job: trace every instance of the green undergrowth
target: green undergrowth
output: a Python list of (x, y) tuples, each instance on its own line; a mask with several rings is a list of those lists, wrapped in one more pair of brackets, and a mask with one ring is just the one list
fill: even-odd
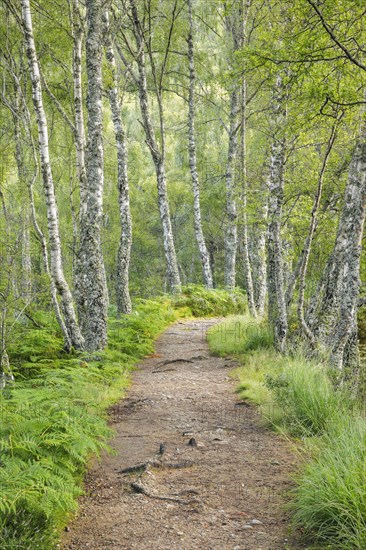
[[(205, 315), (213, 314), (236, 313), (243, 302), (243, 297), (231, 300), (228, 293), (189, 288), (181, 297), (163, 297), (152, 300), (135, 300), (133, 314), (118, 318), (112, 307), (109, 322), (109, 345), (105, 351), (90, 353), (65, 353), (58, 327), (50, 313), (44, 312), (32, 313), (32, 321), (21, 319), (12, 328), (12, 339), (8, 344), (8, 351), (16, 381), (14, 387), (7, 387), (0, 394), (0, 550), (20, 548), (48, 550), (56, 547), (61, 530), (77, 507), (77, 499), (82, 492), (83, 476), (91, 458), (99, 455), (103, 449), (109, 450), (107, 442), (114, 435), (108, 424), (108, 408), (122, 397), (129, 384), (131, 371), (139, 359), (154, 351), (154, 340), (167, 326), (179, 318), (198, 314), (197, 303), (201, 304), (201, 312)], [(220, 303), (224, 310), (220, 313)]]
[(243, 314), (246, 309), (246, 300), (245, 296), (239, 289), (229, 292), (223, 289), (215, 289), (215, 291), (211, 291), (197, 285), (188, 285), (182, 288), (182, 293), (173, 300), (175, 307), (188, 308), (192, 315), (198, 317), (224, 317), (228, 315), (239, 314)]
[(366, 428), (365, 413), (362, 405), (349, 397), (345, 390), (335, 390), (325, 365), (307, 359), (299, 353), (286, 356), (281, 355), (274, 350), (271, 337), (264, 321), (254, 321), (247, 316), (238, 316), (229, 318), (209, 331), (209, 344), (212, 352), (218, 355), (228, 355), (236, 357), (241, 365), (231, 373), (238, 381), (237, 391), (240, 397), (258, 405), (262, 410), (262, 415), (273, 428), (292, 435), (302, 458), (295, 488), (290, 496), (290, 504), (295, 532), (301, 534), (301, 542), (307, 542), (309, 548), (362, 549), (366, 547)]

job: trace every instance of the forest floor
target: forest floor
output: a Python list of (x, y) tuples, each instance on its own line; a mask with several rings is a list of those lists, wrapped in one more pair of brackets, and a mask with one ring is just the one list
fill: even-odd
[[(86, 478), (86, 495), (81, 499), (79, 515), (67, 529), (61, 547), (70, 550), (90, 548), (97, 550), (112, 549), (142, 549), (273, 550), (299, 547), (289, 541), (288, 528), (289, 520), (284, 510), (287, 492), (291, 487), (291, 476), (296, 470), (296, 454), (286, 441), (266, 428), (256, 408), (238, 400), (234, 393), (236, 381), (228, 375), (236, 364), (231, 360), (210, 356), (205, 331), (219, 320), (191, 320), (174, 323), (156, 342), (156, 353), (142, 361), (133, 376), (133, 384), (127, 397), (111, 409), (111, 421), (117, 433), (111, 444), (115, 451), (114, 455), (104, 455), (101, 462), (93, 466)], [(127, 468), (133, 468), (128, 472), (121, 472)]]

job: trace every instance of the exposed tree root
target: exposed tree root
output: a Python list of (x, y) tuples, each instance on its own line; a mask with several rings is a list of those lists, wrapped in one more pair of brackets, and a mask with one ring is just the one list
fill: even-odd
[(185, 505), (198, 502), (195, 498), (188, 500), (184, 500), (179, 498), (161, 495), (154, 494), (149, 491), (141, 484), (133, 481), (130, 485), (133, 491), (139, 494), (142, 494), (150, 498), (166, 501), (173, 502)]
[(163, 469), (163, 468), (172, 469), (177, 469), (189, 467), (195, 464), (191, 461), (183, 461), (178, 463), (174, 463), (164, 462), (156, 460), (148, 460), (147, 462), (139, 464), (129, 467), (122, 469), (118, 474), (128, 474), (140, 472), (145, 472), (150, 468), (148, 467)]

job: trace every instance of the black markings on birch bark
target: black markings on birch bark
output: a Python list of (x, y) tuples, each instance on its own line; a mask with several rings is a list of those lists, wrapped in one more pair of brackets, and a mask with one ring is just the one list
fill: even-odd
[(84, 341), (77, 321), (70, 290), (63, 271), (58, 215), (49, 152), (47, 119), (43, 105), (41, 82), (39, 67), (33, 34), (31, 13), (29, 0), (21, 0), (23, 30), (32, 88), (32, 97), (37, 120), (40, 157), (43, 183), (47, 212), (48, 231), (50, 246), (50, 272), (61, 301), (61, 306), (68, 334), (72, 345), (77, 349), (83, 349)]
[(351, 340), (357, 341), (357, 312), (360, 284), (360, 263), (362, 247), (362, 240), (366, 209), (366, 117), (364, 112), (363, 117), (361, 133), (353, 155), (349, 171), (349, 175), (344, 198), (344, 204), (339, 224), (342, 228), (343, 243), (343, 257), (337, 259), (341, 264), (339, 289), (340, 293), (338, 318), (330, 339), (331, 349), (330, 366), (337, 371), (342, 371), (347, 366), (358, 368), (358, 353), (351, 354), (349, 346), (348, 357), (357, 363), (352, 365), (346, 365), (345, 356), (346, 349)]
[(194, 229), (202, 265), (203, 279), (206, 288), (213, 289), (213, 279), (211, 270), (210, 259), (203, 232), (201, 215), (200, 198), (200, 189), (197, 168), (196, 143), (195, 138), (195, 84), (196, 80), (194, 58), (193, 25), (192, 4), (192, 0), (188, 0), (189, 20), (188, 50), (189, 70), (190, 77), (189, 82), (189, 97), (188, 120), (189, 144), (189, 162), (192, 181), (194, 200)]
[(114, 128), (117, 149), (118, 177), (119, 206), (121, 225), (121, 231), (117, 261), (116, 286), (116, 293), (117, 309), (119, 313), (130, 314), (132, 310), (131, 301), (129, 291), (129, 269), (132, 241), (132, 220), (130, 208), (129, 187), (127, 165), (127, 151), (125, 135), (121, 114), (121, 105), (118, 96), (118, 87), (115, 58), (112, 39), (110, 33), (108, 12), (104, 12), (104, 23), (106, 55), (111, 75), (111, 84), (108, 90), (108, 94)]
[[(240, 143), (239, 168), (240, 172), (239, 177), (241, 181), (241, 209), (242, 243), (243, 261), (245, 284), (250, 314), (256, 318), (257, 314), (255, 300), (251, 265), (249, 251), (248, 227), (247, 212), (247, 163), (246, 134), (247, 126), (246, 113), (247, 91), (247, 84), (245, 70), (245, 64), (243, 70), (243, 74), (241, 86), (241, 93), (240, 120), (241, 124), (240, 133)], [(242, 49), (246, 47), (246, 27), (249, 7), (244, 0), (241, 7), (241, 22), (240, 45)]]
[(311, 220), (307, 237), (302, 251), (300, 257), (299, 278), (299, 293), (297, 309), (297, 316), (302, 330), (313, 346), (315, 343), (315, 337), (307, 323), (304, 314), (304, 307), (306, 283), (306, 277), (312, 243), (317, 224), (318, 213), (322, 194), (324, 176), (330, 154), (332, 150), (336, 136), (336, 132), (339, 121), (338, 118), (332, 127), (322, 164), (319, 172), (317, 189), (311, 214)]
[(137, 10), (135, 0), (130, 0), (130, 4), (134, 29), (134, 33), (137, 49), (136, 61), (138, 66), (138, 75), (137, 82), (139, 93), (139, 98), (144, 130), (146, 137), (146, 143), (149, 148), (155, 168), (157, 178), (158, 198), (158, 203), (163, 232), (163, 237), (164, 249), (167, 266), (167, 272), (170, 289), (174, 292), (180, 292), (181, 285), (175, 248), (172, 229), (167, 191), (166, 170), (165, 172), (164, 138), (165, 134), (162, 107), (162, 101), (158, 87), (156, 90), (159, 108), (161, 135), (161, 147), (159, 148), (152, 122), (150, 111), (146, 77), (145, 56), (145, 46), (142, 29)]
[[(239, 92), (240, 88), (236, 83), (231, 84), (230, 99), (229, 132), (228, 152), (225, 175), (226, 193), (226, 218), (225, 241), (225, 255), (224, 280), (225, 286), (229, 289), (234, 289), (236, 280), (236, 261), (238, 240), (237, 221), (237, 191), (235, 181), (235, 167), (238, 150), (239, 110)], [(233, 53), (239, 49), (239, 40), (237, 24), (235, 20), (236, 13), (225, 17), (226, 32), (231, 38), (233, 46)]]
[(281, 227), (284, 185), (285, 139), (282, 135), (285, 117), (284, 99), (284, 88), (282, 77), (278, 75), (273, 95), (272, 106), (273, 138), (271, 149), (270, 174), (268, 183), (269, 191), (268, 219), (269, 218), (267, 245), (268, 293), (268, 312), (269, 320), (274, 336), (275, 345), (282, 353), (285, 349), (288, 326), (284, 287), (282, 242), (281, 235)]
[(86, 211), (81, 220), (80, 233), (80, 247), (79, 251), (80, 273), (77, 281), (80, 286), (78, 290), (80, 298), (79, 302), (83, 333), (85, 338), (85, 346), (88, 351), (103, 349), (107, 343), (107, 319), (108, 297), (103, 257), (101, 246), (101, 225), (103, 212), (104, 164), (102, 129), (102, 13), (101, 0), (89, 0), (86, 2), (87, 16), (86, 62), (88, 87), (87, 100), (88, 122), (88, 135), (86, 161)]

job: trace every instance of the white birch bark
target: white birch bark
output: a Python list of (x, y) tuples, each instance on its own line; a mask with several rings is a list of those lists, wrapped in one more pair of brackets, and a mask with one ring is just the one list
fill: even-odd
[(73, 83), (74, 101), (75, 123), (76, 166), (77, 176), (80, 188), (80, 200), (79, 223), (80, 225), (86, 213), (87, 203), (86, 192), (87, 188), (85, 164), (85, 145), (86, 147), (84, 116), (83, 111), (82, 65), (82, 50), (84, 34), (84, 24), (80, 10), (79, 0), (72, 0), (72, 25), (73, 47)]
[(209, 255), (206, 244), (203, 232), (201, 216), (200, 195), (200, 189), (197, 168), (196, 143), (195, 138), (195, 85), (196, 79), (194, 57), (193, 26), (192, 0), (188, 0), (189, 18), (188, 53), (190, 79), (189, 80), (189, 98), (188, 121), (189, 143), (189, 162), (192, 182), (194, 201), (194, 228), (201, 261), (204, 284), (208, 290), (213, 288), (213, 281)]
[(158, 198), (158, 203), (163, 232), (163, 237), (164, 249), (167, 266), (167, 272), (170, 289), (174, 292), (180, 292), (181, 286), (172, 228), (171, 223), (170, 212), (167, 191), (167, 185), (164, 152), (164, 127), (161, 109), (161, 98), (158, 97), (160, 113), (160, 122), (161, 130), (162, 148), (159, 148), (154, 129), (150, 112), (147, 85), (144, 44), (141, 23), (139, 19), (135, 0), (130, 0), (130, 3), (137, 49), (137, 54), (138, 76), (137, 82), (139, 93), (139, 98), (140, 106), (146, 138), (146, 142), (150, 150), (156, 173), (157, 178)]
[(230, 121), (228, 154), (226, 166), (225, 180), (226, 188), (226, 217), (225, 242), (225, 261), (224, 276), (225, 286), (229, 289), (235, 289), (236, 273), (236, 260), (238, 239), (237, 232), (237, 197), (234, 174), (238, 145), (238, 108), (239, 104), (238, 99), (238, 92), (235, 88), (231, 93)]
[(7, 308), (5, 303), (2, 308), (1, 317), (1, 336), (0, 359), (0, 391), (4, 389), (8, 385), (12, 385), (15, 379), (11, 368), (7, 351), (6, 346), (6, 324)]
[(312, 243), (317, 224), (318, 214), (323, 188), (323, 184), (324, 176), (327, 164), (336, 136), (337, 123), (335, 123), (332, 128), (322, 164), (319, 173), (317, 190), (311, 214), (311, 220), (307, 237), (302, 251), (300, 257), (299, 280), (299, 293), (297, 311), (299, 322), (302, 330), (312, 344), (315, 345), (315, 337), (312, 331), (306, 321), (304, 313), (304, 309), (306, 282), (306, 277)]
[(250, 260), (248, 234), (247, 207), (247, 173), (246, 150), (246, 81), (244, 77), (242, 84), (241, 97), (241, 128), (240, 151), (240, 174), (242, 183), (241, 192), (242, 224), (242, 241), (243, 261), (245, 284), (249, 310), (250, 314), (256, 318), (257, 315), (252, 274), (252, 268)]
[(32, 292), (32, 280), (31, 275), (32, 271), (31, 258), (30, 227), (30, 218), (29, 213), (30, 212), (26, 211), (23, 222), (22, 233), (22, 278), (21, 282), (22, 290), (22, 295), (27, 303), (30, 301)]
[[(237, 192), (235, 180), (235, 172), (238, 149), (239, 111), (239, 94), (240, 86), (232, 82), (230, 94), (230, 105), (228, 145), (228, 151), (225, 174), (226, 196), (226, 221), (224, 251), (224, 284), (229, 289), (234, 289), (236, 280), (236, 261), (238, 241), (237, 216)], [(239, 15), (239, 11), (233, 8), (232, 13), (225, 16), (225, 23), (227, 35), (232, 43), (232, 49), (231, 56), (239, 49), (240, 25), (236, 19)], [(231, 65), (231, 60), (229, 59), (229, 65)]]
[(288, 328), (287, 313), (285, 299), (283, 265), (283, 257), (281, 233), (282, 210), (284, 191), (285, 140), (281, 135), (285, 115), (283, 104), (283, 81), (279, 75), (277, 78), (272, 107), (273, 111), (273, 119), (274, 133), (271, 151), (270, 173), (268, 185), (269, 189), (269, 198), (268, 213), (269, 223), (268, 227), (267, 250), (268, 302), (268, 315), (270, 324), (274, 334), (275, 347), (282, 353), (285, 349)]
[[(241, 233), (243, 262), (245, 285), (248, 303), (249, 311), (252, 316), (256, 317), (257, 315), (254, 292), (251, 261), (249, 251), (247, 208), (247, 151), (246, 144), (247, 132), (246, 119), (247, 83), (244, 63), (243, 68), (243, 74), (241, 86), (241, 97), (240, 120), (241, 124), (240, 133), (240, 141), (239, 168), (240, 172), (239, 177), (239, 182), (241, 179)], [(246, 30), (248, 14), (250, 3), (242, 1), (240, 18), (241, 28), (240, 45), (242, 49), (245, 48), (247, 41)]]
[(253, 224), (251, 233), (248, 236), (248, 243), (250, 254), (250, 263), (252, 270), (253, 289), (256, 312), (260, 318), (264, 315), (267, 292), (267, 275), (266, 252), (266, 231), (268, 227), (268, 191), (267, 186), (262, 186), (260, 195), (258, 199), (257, 214), (259, 221)]
[[(363, 122), (362, 131), (351, 162), (348, 181), (346, 186), (344, 204), (340, 221), (342, 227), (343, 249), (343, 258), (340, 276), (341, 282), (340, 286), (339, 315), (338, 321), (331, 337), (331, 347), (330, 366), (337, 371), (342, 371), (346, 365), (344, 356), (347, 344), (353, 335), (357, 326), (357, 312), (360, 284), (360, 262), (362, 247), (362, 241), (366, 210), (366, 118)], [(358, 364), (349, 366), (358, 368)]]
[(70, 290), (64, 275), (62, 261), (58, 214), (55, 195), (49, 152), (47, 119), (43, 105), (42, 92), (39, 67), (33, 34), (31, 13), (29, 0), (21, 0), (22, 14), (22, 20), (26, 50), (32, 86), (32, 97), (37, 119), (39, 144), (43, 184), (46, 202), (48, 228), (50, 247), (50, 273), (61, 299), (61, 304), (67, 330), (72, 346), (76, 349), (83, 349), (84, 341), (76, 317)]
[(108, 12), (104, 13), (106, 55), (109, 65), (111, 80), (111, 84), (108, 89), (109, 100), (114, 128), (117, 149), (119, 206), (121, 225), (121, 233), (118, 251), (116, 277), (116, 295), (117, 309), (119, 313), (128, 314), (132, 313), (132, 307), (129, 289), (129, 269), (131, 253), (132, 239), (132, 220), (130, 206), (128, 173), (127, 164), (128, 159), (125, 134), (121, 114), (121, 105), (118, 96), (118, 85), (115, 58), (112, 39), (110, 34)]
[(90, 0), (86, 1), (87, 17), (86, 62), (88, 86), (87, 100), (88, 122), (88, 134), (86, 164), (87, 190), (87, 208), (80, 227), (80, 237), (79, 262), (81, 272), (76, 281), (81, 286), (78, 290), (81, 300), (79, 300), (83, 333), (85, 338), (85, 346), (88, 351), (103, 349), (107, 343), (107, 328), (108, 306), (105, 271), (101, 246), (101, 225), (103, 212), (104, 164), (104, 158), (102, 132), (102, 13), (101, 0)]
[[(49, 278), (51, 299), (57, 321), (61, 329), (64, 339), (64, 349), (69, 352), (72, 346), (70, 338), (60, 310), (57, 294), (56, 286), (50, 272), (48, 250), (46, 237), (40, 227), (37, 220), (33, 189), (39, 171), (36, 147), (33, 139), (31, 118), (28, 107), (23, 96), (19, 80), (16, 74), (13, 71), (12, 76), (14, 81), (15, 93), (15, 102), (11, 109), (13, 114), (14, 120), (15, 156), (19, 181), (21, 182), (24, 176), (28, 191), (30, 214), (31, 220), (37, 236), (41, 245), (44, 271)], [(32, 178), (24, 168), (24, 162), (22, 148), (22, 142), (20, 124), (22, 118), (29, 140), (33, 156), (34, 166), (34, 170)]]

